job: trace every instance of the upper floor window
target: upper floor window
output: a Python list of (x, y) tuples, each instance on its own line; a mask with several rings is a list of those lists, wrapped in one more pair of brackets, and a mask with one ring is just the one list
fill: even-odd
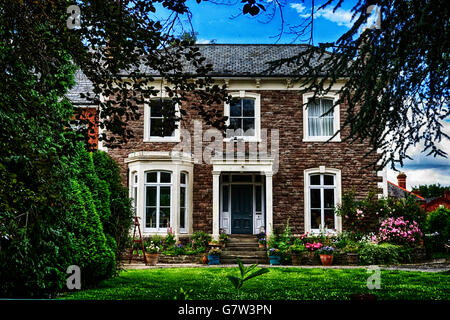
[(247, 93), (244, 90), (239, 92), (230, 94), (234, 97), (230, 104), (225, 106), (225, 114), (228, 118), (227, 123), (229, 129), (233, 131), (227, 131), (227, 138), (239, 137), (248, 140), (259, 139), (260, 133), (260, 98), (259, 94)]
[(325, 136), (332, 136), (334, 133), (334, 125), (333, 127), (334, 118), (333, 101), (329, 99), (318, 99), (314, 100), (310, 100), (307, 105), (308, 117), (308, 133), (310, 137)]
[(171, 141), (175, 142), (179, 140), (178, 120), (176, 121), (178, 109), (175, 103), (170, 99), (152, 99), (145, 105), (145, 123), (144, 128), (145, 132), (144, 139), (146, 141), (160, 142)]
[(335, 105), (336, 97), (323, 97), (312, 99), (313, 94), (304, 96), (304, 102), (307, 101), (304, 105), (304, 134), (303, 141), (326, 141), (333, 137), (332, 141), (340, 141), (340, 133), (335, 134), (339, 129), (339, 105)]

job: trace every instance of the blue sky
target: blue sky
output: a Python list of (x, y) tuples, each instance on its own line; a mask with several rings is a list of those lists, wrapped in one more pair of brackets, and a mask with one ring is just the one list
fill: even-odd
[[(236, 1), (236, 5), (231, 6), (214, 4), (207, 2), (202, 2), (198, 4), (194, 1), (190, 1), (189, 5), (192, 12), (192, 25), (197, 35), (198, 43), (208, 43), (213, 40), (217, 43), (241, 43), (252, 44), (263, 43), (267, 44), (274, 43), (292, 43), (292, 36), (284, 36), (280, 39), (274, 37), (279, 33), (281, 22), (279, 13), (268, 23), (262, 23), (262, 17), (251, 17), (247, 15), (240, 15), (241, 6), (240, 1)], [(439, 183), (443, 185), (450, 185), (450, 158), (442, 158), (426, 157), (421, 151), (424, 147), (419, 145), (407, 153), (414, 158), (405, 162), (405, 166), (399, 169), (407, 174), (407, 188), (423, 184)], [(354, 2), (347, 0), (337, 12), (333, 13), (331, 8), (317, 13), (314, 22), (314, 44), (336, 40), (350, 28), (352, 15), (350, 11)], [(294, 25), (303, 20), (301, 19), (311, 11), (311, 0), (303, 1), (286, 1), (283, 10), (284, 20)], [(398, 171), (388, 170), (388, 180), (396, 183)], [(441, 141), (441, 148), (450, 154), (450, 141)], [(445, 121), (443, 131), (450, 135), (450, 121)], [(266, 0), (268, 9), (272, 0)], [(315, 1), (317, 6), (319, 1)]]

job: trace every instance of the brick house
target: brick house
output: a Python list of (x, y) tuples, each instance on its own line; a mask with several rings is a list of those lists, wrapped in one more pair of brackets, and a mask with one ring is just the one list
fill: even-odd
[[(173, 133), (163, 137), (155, 135), (152, 129), (161, 119), (161, 109), (168, 99), (164, 92), (138, 109), (144, 116), (138, 121), (128, 122), (136, 137), (118, 149), (108, 150), (109, 154), (120, 164), (124, 183), (129, 187), (130, 195), (135, 201), (136, 214), (140, 217), (144, 235), (165, 234), (170, 230), (180, 239), (200, 230), (207, 232), (217, 238), (220, 232), (231, 234), (256, 234), (263, 231), (270, 235), (275, 228), (284, 228), (288, 220), (294, 234), (323, 229), (333, 232), (343, 230), (342, 220), (334, 214), (334, 208), (341, 200), (342, 194), (354, 188), (358, 197), (365, 197), (370, 188), (377, 188), (381, 196), (387, 196), (386, 171), (378, 172), (367, 165), (373, 162), (376, 155), (363, 156), (370, 148), (367, 143), (347, 143), (342, 140), (347, 133), (345, 129), (328, 142), (330, 137), (340, 128), (344, 120), (346, 104), (341, 104), (325, 116), (321, 117), (338, 97), (334, 94), (328, 94), (315, 101), (311, 101), (312, 93), (302, 94), (298, 85), (293, 81), (298, 74), (288, 67), (284, 67), (274, 74), (268, 74), (266, 62), (295, 55), (306, 48), (302, 45), (199, 45), (200, 51), (214, 69), (211, 75), (219, 84), (226, 83), (232, 96), (236, 98), (231, 104), (220, 105), (234, 131), (222, 141), (213, 128), (206, 125), (195, 111), (189, 109), (189, 102), (182, 105), (188, 113)], [(155, 77), (156, 84), (164, 79)], [(307, 109), (302, 103), (308, 103)]]

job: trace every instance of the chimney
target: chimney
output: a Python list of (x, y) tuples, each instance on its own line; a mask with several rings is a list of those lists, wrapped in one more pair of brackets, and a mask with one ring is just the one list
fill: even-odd
[(405, 173), (404, 172), (400, 172), (398, 176), (397, 175), (398, 185), (399, 186), (402, 188), (406, 189), (406, 177), (407, 177)]

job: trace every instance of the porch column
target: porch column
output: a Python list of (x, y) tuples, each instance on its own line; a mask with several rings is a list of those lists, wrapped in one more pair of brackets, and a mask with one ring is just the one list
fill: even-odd
[(266, 194), (266, 219), (265, 223), (266, 231), (266, 235), (269, 236), (272, 234), (273, 226), (273, 206), (272, 185), (272, 178), (273, 174), (271, 172), (269, 173), (265, 173), (266, 181), (265, 180)]
[(218, 240), (219, 238), (219, 206), (219, 201), (220, 179), (220, 172), (213, 171), (213, 207), (212, 236), (214, 240)]
[(172, 215), (172, 220), (170, 225), (177, 241), (178, 241), (179, 237), (180, 230), (179, 229), (179, 222), (180, 202), (179, 181), (180, 177), (178, 167), (177, 168), (172, 174), (173, 178), (173, 184), (172, 189), (173, 187), (172, 193), (173, 197), (172, 204), (172, 208), (174, 208)]

